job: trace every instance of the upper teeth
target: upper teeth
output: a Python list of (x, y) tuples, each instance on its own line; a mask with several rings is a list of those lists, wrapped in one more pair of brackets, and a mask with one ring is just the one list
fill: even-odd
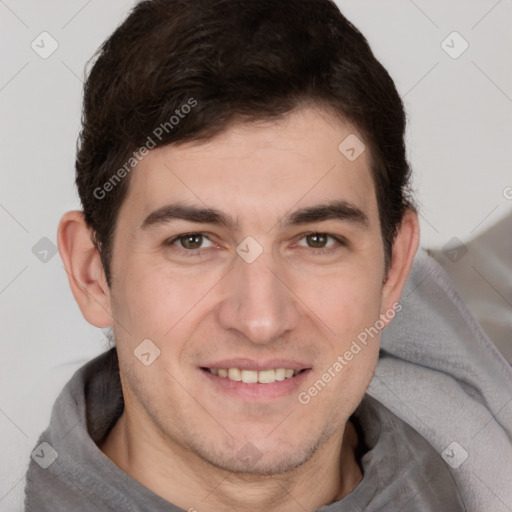
[(284, 379), (292, 377), (300, 372), (297, 370), (281, 368), (257, 371), (253, 370), (242, 370), (238, 368), (212, 368), (214, 369), (209, 369), (212, 374), (235, 381), (241, 381), (245, 383), (272, 383), (276, 381), (283, 381)]

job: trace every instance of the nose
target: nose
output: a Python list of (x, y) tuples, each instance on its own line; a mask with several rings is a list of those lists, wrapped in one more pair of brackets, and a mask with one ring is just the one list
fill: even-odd
[(218, 308), (218, 319), (223, 329), (236, 330), (253, 343), (258, 344), (266, 344), (271, 343), (297, 327), (301, 317), (298, 307), (298, 302), (286, 278), (286, 272), (283, 266), (278, 265), (271, 253), (264, 252), (253, 262), (249, 263), (238, 257), (234, 264), (235, 268), (229, 273), (223, 281), (223, 298)]

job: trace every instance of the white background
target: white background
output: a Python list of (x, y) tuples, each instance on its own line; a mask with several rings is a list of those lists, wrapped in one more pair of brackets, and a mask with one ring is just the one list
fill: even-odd
[[(0, 0), (0, 47), (2, 52), (0, 83), (0, 214), (2, 243), (0, 284), (1, 332), (0, 385), (0, 456), (4, 463), (0, 475), (0, 510), (21, 510), (23, 479), (30, 452), (48, 423), (52, 404), (61, 388), (79, 366), (108, 347), (101, 331), (86, 323), (74, 301), (58, 254), (44, 264), (31, 252), (33, 247), (43, 236), (56, 243), (56, 228), (63, 211), (80, 207), (74, 185), (74, 160), (81, 110), (81, 92), (85, 63), (128, 12), (133, 2), (89, 0), (53, 1)], [(505, 197), (512, 183), (512, 72), (511, 0), (344, 0), (338, 2), (344, 13), (367, 37), (378, 58), (390, 72), (405, 103), (409, 118), (408, 143), (417, 199), (420, 206), (423, 247), (442, 249), (454, 237), (467, 244), (469, 254), (456, 263), (443, 258), (443, 251), (436, 254), (452, 275), (490, 333), (510, 338), (512, 291), (495, 262), (512, 266), (512, 200)], [(440, 47), (443, 40), (455, 30), (469, 43), (469, 48), (455, 60)], [(42, 59), (30, 45), (45, 30), (58, 42), (58, 48), (48, 59)], [(486, 296), (487, 312), (476, 308)], [(447, 40), (457, 50), (460, 40)]]

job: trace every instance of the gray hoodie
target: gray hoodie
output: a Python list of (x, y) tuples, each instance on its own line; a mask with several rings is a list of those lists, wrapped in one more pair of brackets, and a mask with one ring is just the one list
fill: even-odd
[[(124, 406), (116, 353), (113, 348), (89, 362), (77, 371), (61, 392), (53, 407), (50, 425), (40, 438), (32, 454), (28, 471), (25, 492), (25, 510), (32, 512), (178, 512), (182, 511), (137, 482), (112, 462), (97, 446), (106, 436), (121, 414)], [(458, 488), (444, 460), (420, 434), (373, 397), (366, 395), (352, 418), (361, 439), (361, 460), (363, 479), (353, 492), (340, 500), (319, 508), (320, 512), (362, 511), (401, 511), (413, 512), (444, 511), (457, 512), (466, 510)]]

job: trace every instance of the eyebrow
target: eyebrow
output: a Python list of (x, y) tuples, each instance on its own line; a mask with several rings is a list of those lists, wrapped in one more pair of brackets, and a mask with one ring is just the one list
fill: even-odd
[(232, 229), (236, 227), (236, 223), (231, 217), (216, 209), (206, 207), (202, 208), (194, 206), (181, 204), (177, 203), (164, 206), (154, 211), (147, 216), (141, 225), (141, 229), (146, 229), (156, 224), (165, 224), (174, 220), (184, 220), (192, 222), (212, 224), (221, 226)]
[[(359, 207), (347, 201), (341, 200), (337, 200), (296, 210), (290, 214), (279, 220), (277, 224), (283, 227), (289, 227), (330, 220), (335, 220), (354, 223), (364, 227), (369, 226), (369, 218)], [(211, 224), (221, 226), (233, 230), (237, 228), (237, 222), (230, 216), (216, 209), (207, 207), (199, 207), (177, 203), (164, 206), (150, 213), (141, 224), (141, 229), (147, 229), (158, 224), (166, 224), (175, 220), (185, 220), (190, 222)]]
[(338, 200), (301, 209), (295, 211), (285, 220), (284, 225), (286, 227), (330, 220), (346, 221), (358, 224), (364, 227), (369, 226), (369, 218), (359, 207), (349, 202), (341, 200)]

